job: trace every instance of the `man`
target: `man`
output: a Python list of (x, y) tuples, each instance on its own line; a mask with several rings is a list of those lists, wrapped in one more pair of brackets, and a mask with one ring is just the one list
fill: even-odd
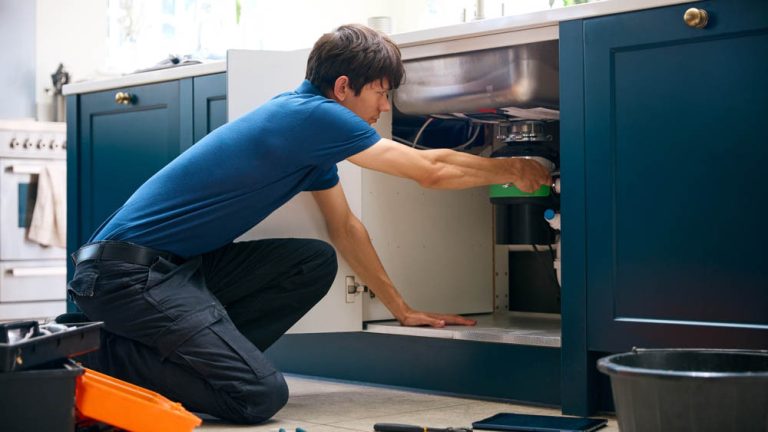
[(307, 239), (277, 239), (232, 243), (236, 238), (301, 191), (311, 191), (323, 215), (334, 246), (402, 325), (474, 325), (474, 321), (458, 316), (417, 311), (408, 306), (383, 269), (364, 226), (351, 212), (338, 178), (336, 164), (345, 159), (365, 168), (411, 179), (426, 187), (456, 189), (496, 183), (512, 183), (529, 192), (550, 181), (548, 173), (538, 163), (516, 159), (493, 160), (447, 150), (419, 151), (380, 137), (371, 126), (389, 108), (388, 91), (400, 85), (404, 72), (398, 48), (387, 37), (360, 25), (347, 25), (319, 38), (308, 59), (306, 79), (295, 92), (282, 94), (240, 118), (214, 131), (149, 179), (94, 234), (88, 243), (72, 255), (77, 267), (68, 291), (88, 318), (106, 323), (102, 348), (85, 362), (104, 372), (154, 390), (183, 403), (187, 408), (240, 423), (258, 423), (271, 417), (287, 402), (288, 391), (283, 377), (261, 353), (325, 295), (337, 272), (335, 249), (322, 241)]

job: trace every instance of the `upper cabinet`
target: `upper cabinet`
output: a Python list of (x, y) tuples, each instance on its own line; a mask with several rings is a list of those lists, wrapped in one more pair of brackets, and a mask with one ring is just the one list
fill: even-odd
[[(713, 347), (764, 348), (768, 342), (768, 235), (760, 222), (768, 207), (762, 196), (768, 181), (761, 171), (768, 163), (768, 148), (761, 126), (768, 113), (768, 3), (762, 0), (700, 2), (564, 23), (561, 29), (563, 146), (572, 158), (563, 161), (563, 195), (570, 193), (563, 207), (564, 220), (574, 215), (570, 227), (574, 232), (584, 228), (583, 242), (568, 247), (576, 263), (584, 257), (583, 267), (565, 273), (566, 283), (586, 284), (587, 349), (616, 352), (638, 347)], [(564, 221), (564, 240), (570, 234)]]

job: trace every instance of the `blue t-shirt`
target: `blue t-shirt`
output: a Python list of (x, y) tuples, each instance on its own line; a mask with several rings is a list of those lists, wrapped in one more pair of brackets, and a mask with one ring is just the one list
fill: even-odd
[(299, 192), (329, 189), (338, 183), (337, 163), (368, 148), (380, 140), (379, 134), (356, 114), (334, 101), (325, 97), (309, 81), (304, 81), (295, 91), (282, 94), (236, 120), (213, 131), (150, 178), (94, 233), (89, 241), (108, 240), (125, 241), (174, 253), (183, 257), (190, 257), (216, 249), (229, 243), (265, 218)]

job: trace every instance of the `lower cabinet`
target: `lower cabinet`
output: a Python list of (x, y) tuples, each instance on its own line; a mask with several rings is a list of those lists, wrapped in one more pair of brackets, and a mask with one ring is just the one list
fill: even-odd
[[(78, 220), (80, 227), (80, 242), (84, 242), (107, 217), (124, 203), (127, 198), (147, 179), (180, 153), (180, 136), (182, 124), (190, 124), (191, 120), (182, 116), (179, 97), (181, 84), (178, 80), (111, 91), (80, 95), (79, 118), (80, 139), (70, 148), (77, 152), (79, 167), (77, 174), (80, 184), (80, 212)], [(116, 102), (116, 94), (128, 95), (125, 103)]]
[[(766, 349), (768, 345), (768, 235), (759, 222), (768, 209), (762, 193), (768, 186), (761, 169), (768, 163), (768, 148), (759, 125), (768, 115), (768, 6), (763, 0), (740, 0), (728, 2), (706, 1), (571, 22), (561, 25), (561, 96), (572, 98), (562, 106), (563, 143), (569, 154), (563, 157), (563, 229), (564, 259), (564, 298), (580, 320), (570, 322), (579, 330), (566, 330), (565, 310), (563, 344), (566, 375), (569, 361), (587, 377), (594, 372), (594, 353), (623, 352), (632, 348), (683, 347)], [(690, 7), (707, 12), (709, 21), (703, 28), (689, 27), (682, 18)], [(582, 384), (579, 396), (564, 395), (564, 399), (589, 399), (596, 377), (570, 381)]]
[[(100, 225), (147, 179), (202, 137), (226, 121), (226, 75), (222, 73), (212, 75), (68, 96), (67, 102), (68, 182), (68, 253), (72, 253), (83, 244)], [(71, 278), (72, 267), (70, 262), (69, 274)]]
[(227, 87), (226, 74), (222, 73), (220, 74), (208, 75), (195, 78), (193, 82), (193, 142), (197, 142), (213, 130), (227, 122), (227, 106), (226, 91)]

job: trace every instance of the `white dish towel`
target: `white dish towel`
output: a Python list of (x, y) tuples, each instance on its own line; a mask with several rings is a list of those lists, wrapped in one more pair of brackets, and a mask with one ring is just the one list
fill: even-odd
[(66, 247), (66, 164), (63, 160), (45, 164), (39, 173), (37, 195), (28, 234), (29, 239), (45, 246)]

